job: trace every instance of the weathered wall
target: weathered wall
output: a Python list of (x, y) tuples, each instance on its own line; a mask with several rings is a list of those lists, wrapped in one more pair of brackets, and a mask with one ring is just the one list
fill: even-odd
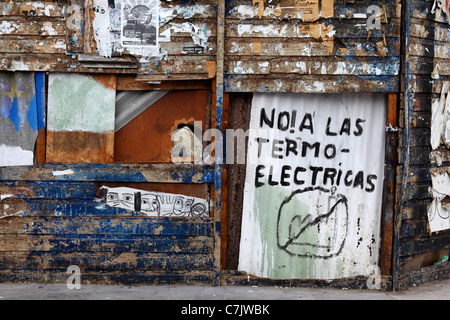
[(227, 0), (225, 43), (225, 89), (230, 92), (358, 92), (397, 92), (400, 55), (400, 18), (401, 8), (400, 1), (299, 1), (263, 1), (241, 1)]
[(0, 70), (54, 71), (147, 74), (142, 80), (185, 79), (208, 79), (214, 77), (215, 71), (216, 13), (216, 1), (164, 1), (155, 0), (149, 2), (160, 5), (159, 15), (154, 15), (153, 19), (158, 25), (159, 35), (157, 45), (148, 48), (141, 46), (122, 47), (120, 39), (121, 25), (121, 1), (94, 0), (86, 1), (74, 0), (64, 1), (0, 1)]
[(26, 168), (0, 168), (0, 282), (35, 282), (66, 283), (69, 276), (66, 272), (69, 266), (74, 265), (80, 268), (82, 283), (121, 284), (135, 285), (169, 283), (203, 284), (213, 282), (213, 224), (211, 217), (151, 217), (142, 212), (120, 208), (102, 201), (98, 190), (103, 186), (114, 187), (129, 187), (154, 193), (162, 192), (209, 200), (209, 189), (206, 183), (188, 185), (182, 184), (212, 181), (209, 168), (178, 168), (168, 165), (153, 165), (131, 166), (91, 165), (50, 165)]
[[(225, 15), (225, 90), (231, 93), (231, 125), (246, 128), (250, 120), (247, 93), (258, 92), (338, 93), (343, 92), (366, 92), (401, 93), (400, 123), (388, 128), (388, 142), (395, 142), (397, 132), (401, 133), (398, 161), (401, 165), (396, 178), (392, 170), (398, 163), (390, 158), (395, 151), (388, 144), (384, 212), (389, 212), (382, 223), (382, 239), (389, 240), (393, 207), (393, 180), (397, 179), (396, 207), (398, 214), (396, 222), (393, 265), (385, 264), (383, 274), (406, 275), (412, 272), (426, 273), (424, 280), (449, 271), (443, 267), (425, 268), (449, 252), (449, 231), (429, 232), (430, 203), (436, 204), (440, 213), (447, 213), (446, 171), (450, 160), (446, 146), (446, 116), (433, 120), (431, 110), (444, 110), (448, 100), (444, 88), (450, 77), (448, 65), (448, 10), (437, 6), (438, 1), (377, 1), (227, 0)], [(137, 265), (126, 263), (122, 270), (130, 271), (127, 282), (142, 280), (151, 282), (188, 279), (207, 283), (217, 274), (217, 248), (213, 256), (214, 238), (218, 239), (219, 218), (206, 217), (182, 222), (176, 219), (171, 223), (114, 209), (99, 210), (98, 191), (103, 183), (113, 187), (130, 187), (183, 194), (192, 186), (170, 187), (182, 183), (195, 183), (195, 196), (212, 198), (207, 184), (214, 182), (214, 168), (210, 166), (141, 165), (131, 164), (55, 165), (24, 168), (1, 168), (1, 235), (16, 255), (9, 255), (3, 250), (2, 277), (7, 280), (51, 279), (54, 272), (62, 281), (67, 263), (83, 261), (85, 268), (98, 278), (124, 261), (114, 257), (130, 255), (126, 260), (144, 266), (135, 273), (130, 272)], [(123, 28), (122, 2), (101, 0), (0, 1), (0, 71), (38, 71), (86, 73), (122, 74), (115, 83), (116, 90), (216, 89), (210, 82), (216, 72), (217, 46), (223, 39), (217, 31), (218, 1), (150, 1), (158, 5), (157, 38), (148, 46), (126, 47), (118, 36)], [(228, 218), (226, 262), (229, 269), (237, 269), (243, 185), (237, 178), (244, 175), (245, 167), (228, 167)], [(54, 135), (45, 136), (43, 110), (38, 111), (38, 134), (34, 156), (36, 163), (42, 164), (51, 159)], [(75, 145), (89, 149), (92, 144), (109, 146), (85, 135), (70, 134), (71, 143), (61, 134), (62, 148), (72, 147), (72, 156), (77, 157)], [(171, 261), (181, 270), (168, 278), (159, 271), (146, 276), (139, 272), (152, 265), (153, 261), (163, 266)], [(147, 236), (168, 242), (194, 240), (192, 247), (187, 243), (168, 249), (154, 241), (150, 248), (140, 245)], [(87, 266), (88, 254), (100, 255), (103, 245), (108, 253), (107, 258), (97, 258), (98, 266)], [(199, 111), (211, 127), (216, 110), (211, 108)], [(192, 257), (204, 263), (185, 277), (180, 274), (192, 269)], [(42, 101), (45, 85), (42, 76), (35, 90)], [(97, 161), (111, 162), (115, 153), (112, 149), (100, 151), (108, 156)], [(431, 132), (432, 123), (441, 123), (442, 138)], [(73, 249), (70, 255), (61, 255), (60, 242)], [(383, 248), (388, 254), (380, 258), (390, 262), (390, 242), (386, 241)], [(144, 252), (151, 253), (150, 260), (134, 260)], [(158, 231), (150, 230), (152, 223), (162, 224)], [(160, 229), (167, 230), (167, 238), (159, 238)], [(196, 240), (206, 243), (198, 252)], [(53, 161), (75, 161), (60, 156)], [(26, 274), (27, 263), (35, 273)], [(105, 279), (119, 279), (111, 273)], [(15, 238), (22, 244), (15, 249)], [(395, 104), (391, 116), (396, 117)], [(178, 82), (162, 80), (188, 80)]]
[[(432, 277), (441, 276), (448, 272), (448, 268), (440, 270), (441, 266), (433, 266), (433, 263), (449, 253), (450, 234), (448, 230), (433, 233), (430, 227), (430, 219), (435, 208), (431, 205), (433, 199), (439, 198), (438, 208), (445, 207), (445, 193), (440, 196), (435, 193), (445, 190), (448, 162), (449, 161), (444, 132), (447, 124), (443, 117), (438, 117), (440, 101), (445, 105), (446, 95), (442, 90), (450, 79), (448, 66), (449, 48), (449, 12), (436, 7), (437, 1), (410, 1), (405, 9), (405, 71), (404, 78), (405, 88), (400, 119), (402, 130), (401, 146), (399, 162), (401, 166), (399, 169), (397, 194), (399, 210), (397, 240), (395, 249), (397, 255), (400, 277), (409, 273), (418, 274), (414, 281), (426, 281)], [(439, 177), (443, 177), (444, 185), (435, 184)], [(403, 285), (410, 285), (407, 276)]]

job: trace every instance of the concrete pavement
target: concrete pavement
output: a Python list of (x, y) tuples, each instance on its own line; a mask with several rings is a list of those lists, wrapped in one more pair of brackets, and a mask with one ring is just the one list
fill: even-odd
[(301, 288), (264, 287), (230, 286), (213, 287), (209, 286), (186, 286), (180, 285), (127, 287), (129, 286), (115, 286), (81, 285), (81, 289), (68, 289), (66, 285), (18, 284), (0, 284), (0, 300), (160, 300), (188, 300), (192, 301), (217, 300), (339, 300), (450, 300), (450, 279), (428, 283), (397, 292), (386, 292), (374, 290), (321, 289)]

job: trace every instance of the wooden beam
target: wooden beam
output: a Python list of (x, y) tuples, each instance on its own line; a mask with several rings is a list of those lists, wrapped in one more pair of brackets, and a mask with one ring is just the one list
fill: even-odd
[(0, 167), (0, 181), (16, 180), (21, 181), (25, 180), (32, 181), (36, 181), (40, 180), (47, 181), (95, 181), (102, 182), (106, 181), (125, 182), (150, 182), (173, 183), (199, 183), (214, 182), (214, 171), (213, 166), (195, 165), (155, 164), (54, 164), (43, 165), (30, 167)]
[[(224, 39), (225, 29), (225, 0), (218, 0), (217, 5), (217, 37), (216, 78), (215, 123), (215, 129), (223, 133), (223, 108), (224, 86), (224, 53), (225, 43)], [(214, 260), (213, 285), (218, 286), (220, 282), (221, 254), (221, 233), (222, 207), (222, 172), (223, 152), (217, 153), (218, 147), (223, 151), (223, 145), (218, 146), (216, 142), (215, 167), (214, 191), (215, 207), (215, 213), (214, 217), (215, 229), (214, 227), (215, 235)]]
[(396, 185), (397, 153), (397, 141), (398, 109), (398, 103), (397, 94), (389, 94), (387, 97), (387, 105), (386, 124), (387, 128), (386, 137), (385, 174), (385, 181), (383, 193), (383, 205), (381, 227), (381, 242), (379, 263), (381, 275), (391, 276), (393, 271), (392, 269), (393, 249), (394, 227), (394, 221)]

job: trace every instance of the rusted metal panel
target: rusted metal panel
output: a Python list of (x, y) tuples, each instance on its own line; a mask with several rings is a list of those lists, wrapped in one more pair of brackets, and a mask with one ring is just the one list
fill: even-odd
[[(196, 90), (194, 91), (171, 91), (125, 126), (116, 132), (114, 140), (114, 161), (122, 163), (149, 162), (172, 162), (172, 152), (174, 145), (173, 136), (173, 132), (181, 126), (196, 122), (201, 123), (201, 130), (205, 130), (205, 121), (208, 92), (205, 90)], [(142, 139), (142, 137), (153, 137), (150, 139)], [(171, 111), (168, 113), (168, 107)]]

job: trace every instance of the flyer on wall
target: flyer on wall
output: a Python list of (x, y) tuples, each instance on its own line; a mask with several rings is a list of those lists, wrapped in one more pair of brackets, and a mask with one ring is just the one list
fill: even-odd
[(159, 15), (159, 0), (123, 0), (122, 5), (121, 30), (122, 28), (122, 46), (129, 47), (156, 47), (158, 44), (158, 39), (157, 35)]

